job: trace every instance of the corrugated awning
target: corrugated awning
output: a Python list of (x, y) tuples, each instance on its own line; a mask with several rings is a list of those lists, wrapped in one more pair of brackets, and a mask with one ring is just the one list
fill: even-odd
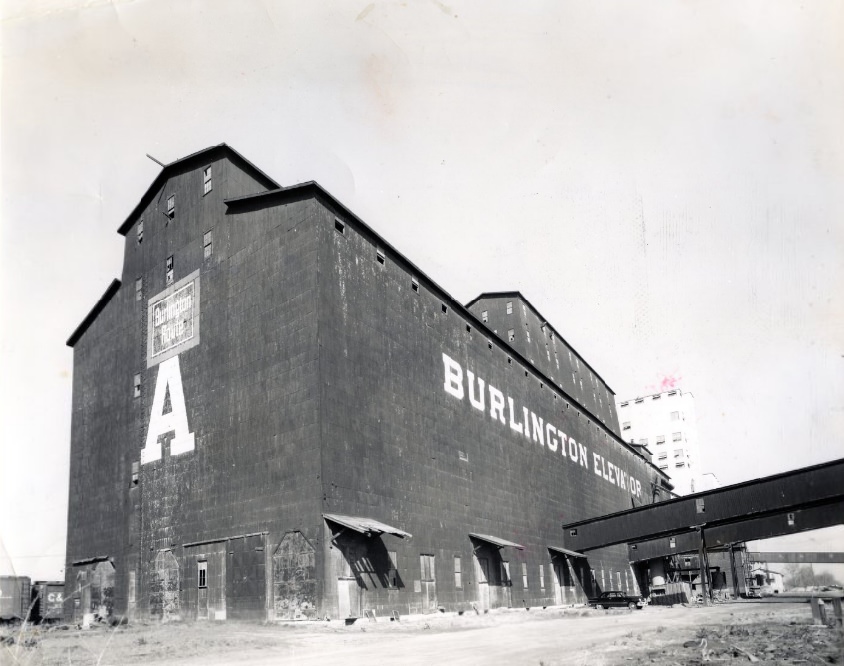
[(385, 524), (373, 519), (362, 517), (347, 516), (334, 514), (323, 514), (323, 518), (337, 524), (361, 533), (367, 536), (386, 533), (390, 534), (403, 538), (412, 538), (411, 534), (398, 528)]
[(513, 547), (524, 551), (524, 546), (501, 538), (489, 535), (471, 533), (468, 535), (472, 538), (486, 542), (499, 548), (504, 547)]
[(555, 552), (572, 557), (579, 558), (586, 558), (585, 554), (575, 551), (555, 546), (548, 546), (548, 549)]

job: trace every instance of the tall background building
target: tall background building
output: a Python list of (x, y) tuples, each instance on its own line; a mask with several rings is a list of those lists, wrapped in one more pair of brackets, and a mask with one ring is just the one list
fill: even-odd
[(671, 390), (619, 402), (618, 417), (621, 424), (621, 433), (624, 440), (639, 447), (643, 454), (650, 455), (653, 464), (670, 476), (676, 494), (684, 495), (715, 487), (704, 483), (698, 439), (694, 398), (693, 394), (679, 389)]

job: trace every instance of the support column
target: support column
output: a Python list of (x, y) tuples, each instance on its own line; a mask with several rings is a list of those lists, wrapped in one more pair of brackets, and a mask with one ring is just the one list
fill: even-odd
[(700, 534), (699, 557), (699, 573), (702, 591), (702, 597), (704, 605), (709, 605), (708, 568), (706, 562), (706, 551), (705, 536), (703, 527), (699, 527)]

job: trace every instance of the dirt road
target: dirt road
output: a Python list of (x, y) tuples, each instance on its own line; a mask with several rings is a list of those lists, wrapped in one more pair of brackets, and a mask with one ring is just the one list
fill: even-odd
[[(678, 664), (701, 663), (707, 655), (714, 661), (751, 662), (742, 649), (766, 663), (844, 663), (840, 653), (840, 632), (826, 627), (810, 627), (811, 613), (807, 604), (738, 603), (705, 608), (647, 608), (641, 611), (601, 611), (559, 608), (501, 611), (483, 615), (441, 615), (405, 618), (399, 624), (382, 618), (376, 623), (361, 620), (350, 626), (337, 622), (278, 625), (235, 623), (203, 623), (134, 625), (113, 630), (39, 632), (36, 628), (29, 635), (29, 647), (4, 645), (0, 663), (35, 665), (62, 664), (177, 664), (186, 666), (227, 664), (257, 666), (281, 664), (311, 665), (342, 664), (346, 666), (441, 664), (468, 665), (523, 664), (551, 666), (618, 664)], [(710, 641), (702, 647), (701, 638)]]

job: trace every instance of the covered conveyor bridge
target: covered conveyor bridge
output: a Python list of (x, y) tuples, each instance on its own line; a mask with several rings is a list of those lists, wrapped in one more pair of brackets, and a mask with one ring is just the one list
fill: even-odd
[[(755, 480), (573, 523), (563, 525), (565, 547), (580, 552), (611, 546), (685, 534), (705, 528), (708, 534), (714, 528), (731, 525), (739, 525), (736, 540), (744, 540), (741, 523), (754, 522), (767, 517), (786, 514), (786, 522), (795, 518), (787, 515), (802, 510), (844, 502), (844, 458), (834, 461)], [(844, 523), (844, 515), (837, 511), (820, 511), (829, 526)]]

